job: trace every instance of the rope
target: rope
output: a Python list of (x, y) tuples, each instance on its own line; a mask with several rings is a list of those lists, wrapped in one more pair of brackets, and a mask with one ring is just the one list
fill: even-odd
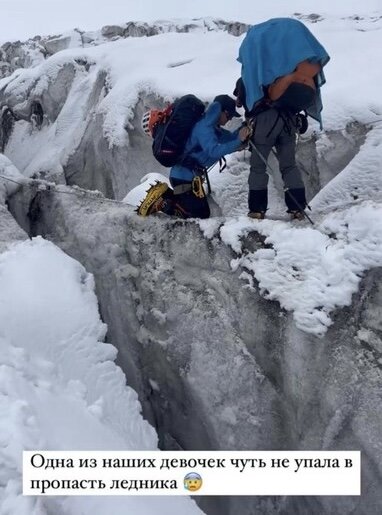
[(11, 179), (8, 177), (4, 176), (0, 174), (0, 178), (2, 178), (9, 181), (10, 182), (23, 186), (25, 183), (26, 182), (22, 183), (21, 183), (12, 179)]
[(107, 202), (116, 204), (120, 204), (127, 205), (121, 201), (110, 199), (103, 197), (96, 197), (96, 194), (90, 192), (86, 190), (74, 191), (59, 191), (56, 184), (47, 182), (42, 180), (35, 179), (31, 179), (25, 178), (24, 182), (20, 182), (0, 174), (0, 178), (4, 179), (20, 186), (23, 186), (28, 183), (33, 184), (41, 185), (45, 187), (44, 189), (40, 189), (39, 191), (44, 191), (55, 190), (55, 194), (61, 194), (74, 195), (78, 197), (81, 196), (83, 197), (86, 196), (91, 200), (97, 202)]

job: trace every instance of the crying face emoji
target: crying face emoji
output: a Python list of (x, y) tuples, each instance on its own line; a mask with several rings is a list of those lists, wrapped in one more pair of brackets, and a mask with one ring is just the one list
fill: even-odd
[(200, 489), (202, 485), (202, 479), (200, 475), (198, 473), (194, 472), (189, 472), (184, 478), (184, 487), (191, 492), (194, 492)]

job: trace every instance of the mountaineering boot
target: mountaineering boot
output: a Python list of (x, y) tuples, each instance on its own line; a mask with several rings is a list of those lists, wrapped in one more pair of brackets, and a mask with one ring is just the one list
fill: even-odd
[(250, 213), (265, 213), (267, 209), (268, 199), (268, 194), (267, 189), (261, 190), (251, 190), (250, 188), (248, 198), (248, 207)]
[(253, 218), (251, 219), (256, 219), (260, 220), (265, 218), (265, 212), (263, 211), (259, 211), (255, 212), (252, 211), (248, 212), (248, 217)]
[(287, 206), (288, 210), (287, 211), (290, 215), (292, 220), (296, 220), (300, 221), (304, 220), (305, 216), (304, 211), (307, 205), (305, 194), (305, 188), (296, 188), (294, 189), (289, 189), (285, 190), (285, 202)]
[(305, 216), (303, 211), (290, 211), (289, 213), (291, 216), (291, 220), (296, 220), (300, 221), (304, 220)]
[(151, 186), (147, 192), (146, 196), (136, 211), (138, 215), (143, 216), (147, 216), (156, 213), (161, 210), (164, 203), (163, 196), (169, 188), (168, 183), (161, 182), (157, 182), (155, 185)]
[(288, 213), (292, 213), (297, 211), (301, 212), (306, 208), (307, 204), (305, 194), (305, 188), (289, 188), (285, 190), (285, 201), (288, 211)]

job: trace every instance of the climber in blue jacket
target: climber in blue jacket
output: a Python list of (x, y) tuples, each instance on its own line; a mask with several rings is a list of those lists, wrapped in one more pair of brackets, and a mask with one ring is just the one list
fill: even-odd
[(183, 218), (209, 218), (210, 210), (207, 198), (201, 180), (207, 169), (226, 155), (246, 147), (246, 142), (251, 132), (246, 126), (231, 132), (222, 127), (234, 117), (241, 117), (236, 110), (235, 100), (228, 95), (218, 95), (210, 105), (201, 119), (195, 124), (185, 146), (184, 157), (180, 163), (172, 167), (170, 173), (170, 182), (173, 189), (167, 189), (150, 210), (150, 214), (161, 211), (169, 215), (179, 216)]

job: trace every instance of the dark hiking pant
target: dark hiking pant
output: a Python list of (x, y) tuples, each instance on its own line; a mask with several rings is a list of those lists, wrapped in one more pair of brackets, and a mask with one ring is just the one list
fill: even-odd
[[(173, 190), (168, 190), (163, 196), (164, 200), (164, 204), (161, 210), (165, 213), (172, 216), (178, 216), (185, 219), (190, 218), (198, 218), (205, 219), (210, 217), (210, 210), (207, 198), (206, 196), (202, 198), (197, 197), (191, 190), (177, 195), (173, 195)], [(190, 184), (190, 182), (177, 179), (170, 178), (171, 186), (175, 187), (179, 185)]]
[[(300, 171), (296, 165), (295, 155), (296, 149), (296, 131), (295, 118), (274, 108), (271, 108), (258, 114), (255, 119), (254, 130), (251, 140), (257, 151), (251, 147), (250, 175), (248, 180), (249, 186), (249, 210), (253, 212), (266, 211), (268, 202), (267, 193), (268, 177), (266, 163), (273, 147), (275, 147), (280, 170), (285, 188), (285, 201), (289, 212), (299, 210), (306, 207), (305, 190)], [(264, 158), (261, 158), (258, 153)]]

